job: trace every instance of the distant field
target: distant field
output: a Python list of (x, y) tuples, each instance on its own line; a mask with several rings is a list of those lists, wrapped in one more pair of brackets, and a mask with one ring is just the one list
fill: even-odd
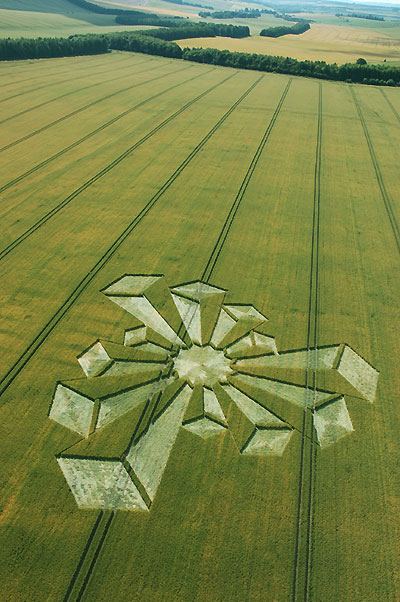
[[(0, 9), (0, 37), (63, 37), (78, 33), (82, 34), (89, 33), (98, 33), (102, 31), (121, 31), (127, 29), (137, 29), (133, 27), (128, 28), (123, 26), (107, 25), (111, 20), (107, 17), (101, 26), (87, 22), (83, 19), (69, 17), (64, 15), (38, 12), (32, 13), (25, 13)], [(140, 29), (147, 29), (141, 25)]]
[(314, 20), (315, 22), (324, 24), (341, 26), (346, 27), (356, 27), (362, 29), (385, 30), (390, 34), (390, 30), (397, 30), (397, 35), (400, 28), (400, 18), (396, 18), (386, 17), (384, 21), (380, 21), (350, 17), (332, 15), (324, 13), (295, 13), (301, 18)]
[[(31, 3), (27, 0), (0, 0), (0, 37), (9, 37), (66, 36), (75, 33), (88, 33), (106, 31), (116, 31), (142, 29), (148, 29), (144, 26), (126, 27), (115, 24), (115, 18), (110, 15), (100, 15), (81, 9), (71, 4), (66, 0), (57, 0), (53, 3), (49, 0), (35, 0)], [(129, 9), (137, 9), (149, 12), (156, 12), (163, 15), (172, 15), (192, 18), (198, 20), (198, 12), (201, 8), (191, 7), (168, 3), (158, 0), (149, 0), (144, 3), (127, 0), (118, 2), (98, 2), (107, 7), (112, 6)], [(285, 21), (264, 14), (260, 19), (231, 20), (235, 25), (248, 25), (252, 33), (257, 34), (264, 27), (284, 24)], [(220, 1), (220, 5), (225, 9), (227, 5), (225, 0)], [(226, 22), (207, 19), (208, 22)]]
[[(98, 4), (109, 7), (114, 6), (120, 8), (134, 9), (137, 8), (149, 10), (152, 9), (159, 9), (163, 12), (167, 12), (175, 14), (181, 13), (184, 16), (197, 14), (201, 8), (189, 6), (171, 2), (165, 2), (162, 0), (98, 0)], [(232, 7), (230, 0), (193, 0), (194, 3), (204, 6), (213, 6), (214, 10), (225, 9), (235, 10), (236, 7)], [(262, 5), (253, 5), (247, 5), (249, 6), (263, 8)]]
[(354, 61), (361, 56), (371, 63), (382, 63), (386, 58), (387, 62), (400, 60), (400, 39), (395, 39), (382, 33), (355, 28), (313, 24), (309, 31), (301, 35), (289, 35), (275, 39), (256, 36), (242, 39), (216, 38), (209, 38), (189, 40), (182, 40), (178, 42), (182, 47), (206, 47), (236, 51), (293, 57), (302, 60), (324, 60), (331, 63), (335, 62), (339, 64)]
[[(6, 600), (35, 600), (254, 602), (316, 601), (393, 602), (399, 599), (398, 467), (399, 369), (398, 302), (399, 298), (400, 92), (396, 89), (348, 85), (201, 65), (134, 54), (114, 53), (102, 56), (1, 64), (0, 233), (0, 340), (1, 508), (0, 577)], [(138, 468), (152, 484), (147, 462), (164, 462), (168, 440), (177, 435), (150, 511), (115, 510), (114, 499), (128, 494), (119, 480), (91, 509), (79, 508), (55, 457), (62, 452), (94, 462), (93, 474), (78, 493), (84, 501), (95, 495), (92, 477), (117, 455), (117, 461), (136, 430), (156, 427), (160, 398), (144, 395), (138, 408), (87, 438), (49, 418), (57, 381), (70, 380), (71, 391), (99, 387), (92, 407), (121, 407), (111, 396), (108, 375), (86, 378), (76, 358), (98, 339), (116, 342), (117, 368), (158, 366), (154, 357), (168, 357), (177, 370), (176, 352), (152, 344), (139, 348), (123, 346), (125, 328), (135, 338), (139, 321), (100, 292), (125, 274), (164, 274), (168, 287), (202, 279), (205, 297), (200, 324), (196, 313), (173, 326), (180, 335), (189, 328), (193, 340), (212, 325), (212, 314), (228, 290), (218, 328), (235, 328), (240, 350), (255, 357), (248, 387), (236, 403), (215, 385), (229, 427), (207, 417), (199, 396), (188, 409), (205, 421), (164, 435), (138, 450)], [(152, 326), (167, 329), (172, 296), (156, 288), (158, 313), (152, 316)], [(254, 380), (254, 373), (270, 363), (274, 377)], [(254, 455), (245, 453), (253, 432), (261, 439)], [(129, 303), (131, 293), (128, 285), (116, 302)], [(94, 370), (109, 360), (91, 354)], [(184, 297), (179, 307), (194, 309), (197, 303)], [(270, 448), (261, 446), (263, 436), (277, 438)], [(68, 416), (71, 422), (83, 419), (79, 411)], [(271, 351), (259, 354), (260, 339)], [(139, 462), (142, 449), (148, 450), (144, 465)], [(273, 336), (280, 356), (271, 352)]]
[[(95, 14), (70, 4), (67, 0), (31, 0), (0, 0), (0, 37), (27, 37), (66, 36), (76, 33), (90, 33), (95, 32), (131, 29), (136, 29), (136, 27), (115, 26), (115, 20), (113, 16)], [(141, 25), (140, 29), (147, 29)]]
[[(105, 6), (117, 6), (121, 8), (127, 8), (154, 11), (160, 13), (188, 17), (199, 20), (198, 13), (202, 9), (198, 7), (193, 7), (166, 2), (162, 0), (116, 0), (112, 2), (109, 0), (102, 0), (99, 3)], [(263, 28), (287, 24), (287, 21), (277, 18), (272, 15), (264, 14), (260, 18), (254, 19), (235, 19), (221, 20), (206, 18), (208, 19), (199, 19), (207, 22), (216, 23), (229, 23), (237, 25), (248, 25), (252, 34), (258, 34)], [(227, 0), (218, 0), (214, 2), (206, 0), (199, 0), (198, 4), (201, 4), (213, 6), (215, 10), (236, 10)], [(248, 5), (254, 7), (263, 8), (262, 4), (258, 6)]]
[(258, 35), (260, 31), (264, 28), (271, 27), (276, 27), (282, 25), (287, 25), (287, 22), (282, 19), (276, 18), (270, 15), (263, 15), (259, 18), (253, 19), (239, 19), (221, 20), (206, 18), (208, 19), (200, 19), (208, 23), (228, 23), (236, 25), (244, 25), (249, 27), (251, 35)]
[[(313, 24), (310, 31), (298, 36), (286, 36), (276, 39), (258, 37), (259, 32), (266, 27), (282, 25), (288, 23), (269, 15), (264, 15), (258, 19), (233, 19), (226, 21), (207, 19), (208, 22), (230, 23), (250, 26), (251, 38), (241, 39), (219, 38), (184, 40), (180, 42), (181, 46), (218, 48), (246, 52), (287, 56), (303, 60), (322, 60), (339, 63), (352, 62), (361, 56), (372, 63), (380, 63), (385, 60), (399, 65), (400, 59), (400, 25), (395, 21), (375, 22), (359, 19), (348, 19), (349, 23), (332, 15), (312, 15), (318, 22)], [(72, 5), (66, 0), (32, 0), (0, 0), (0, 37), (9, 37), (66, 36), (76, 33), (84, 33), (112, 31), (148, 29), (144, 26), (130, 27), (115, 25), (113, 16), (95, 14)], [(164, 2), (160, 0), (99, 0), (99, 5), (154, 11), (160, 14), (181, 16), (197, 20), (199, 8)], [(224, 0), (211, 3), (217, 9), (233, 8)]]

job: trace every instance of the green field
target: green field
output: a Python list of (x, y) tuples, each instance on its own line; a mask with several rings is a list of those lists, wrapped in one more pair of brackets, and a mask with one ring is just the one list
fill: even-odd
[(323, 60), (328, 63), (342, 64), (355, 62), (359, 57), (365, 58), (369, 63), (376, 64), (385, 62), (396, 63), (400, 62), (400, 29), (399, 25), (384, 28), (379, 25), (369, 28), (365, 28), (353, 25), (346, 25), (319, 23), (312, 23), (310, 30), (300, 35), (286, 35), (275, 39), (259, 36), (260, 29), (253, 25), (250, 37), (235, 39), (223, 37), (217, 37), (189, 39), (178, 41), (182, 47), (206, 47), (234, 51), (296, 58), (300, 60)]
[[(0, 37), (61, 37), (79, 33), (83, 34), (110, 31), (117, 31), (137, 29), (137, 27), (116, 26), (113, 15), (104, 15), (93, 13), (78, 7), (65, 0), (0, 0)], [(148, 29), (145, 25), (139, 29)]]
[[(252, 53), (293, 57), (302, 60), (323, 60), (327, 62), (341, 64), (354, 61), (361, 57), (374, 64), (388, 62), (396, 65), (400, 63), (400, 21), (390, 15), (383, 22), (360, 19), (338, 17), (325, 13), (321, 14), (312, 12), (298, 15), (312, 19), (311, 29), (303, 35), (287, 35), (276, 39), (258, 36), (263, 28), (286, 25), (288, 22), (269, 14), (264, 14), (258, 19), (231, 19), (226, 20), (206, 19), (208, 23), (226, 23), (248, 26), (250, 30), (250, 37), (241, 39), (220, 37), (184, 40), (180, 41), (181, 47), (206, 47)], [(67, 36), (72, 34), (98, 33), (115, 31), (148, 29), (148, 26), (123, 26), (115, 24), (115, 16), (97, 14), (80, 8), (66, 0), (0, 0), (0, 37), (26, 37)], [(202, 8), (176, 4), (159, 0), (99, 0), (98, 3), (108, 8), (136, 9), (156, 13), (161, 16), (178, 16), (197, 21), (201, 20), (197, 14)], [(211, 3), (215, 9), (232, 9), (232, 5), (226, 0), (218, 0)], [(249, 8), (256, 6), (250, 3)]]
[[(93, 33), (141, 29), (148, 29), (148, 26), (127, 26), (115, 25), (115, 16), (97, 14), (78, 7), (65, 0), (0, 0), (0, 37), (27, 37), (66, 36), (78, 33)], [(128, 2), (124, 3), (98, 2), (108, 8), (114, 6), (118, 8), (137, 9), (165, 16), (172, 15), (188, 17), (199, 21), (198, 13), (201, 8), (168, 3), (158, 0), (150, 0), (145, 4)], [(238, 25), (249, 25), (252, 34), (258, 34), (261, 29), (269, 26), (285, 24), (285, 21), (269, 15), (264, 15), (260, 19), (233, 19), (232, 23)], [(219, 5), (223, 8), (230, 7), (226, 0), (219, 0), (215, 6)], [(222, 22), (208, 18), (207, 22)]]
[[(395, 602), (399, 595), (398, 366), (399, 230), (400, 93), (397, 89), (347, 85), (201, 65), (134, 54), (114, 53), (100, 56), (0, 64), (1, 106), (0, 191), (1, 367), (1, 599), (12, 601), (107, 600), (153, 602), (298, 601)], [(194, 419), (206, 411), (197, 386), (186, 411), (187, 426), (176, 431), (167, 455), (168, 428), (163, 425), (185, 402), (180, 392), (166, 400), (139, 389), (145, 373), (175, 367), (182, 387), (188, 360), (152, 331), (165, 322), (195, 350), (197, 314), (182, 323), (172, 317), (170, 288), (195, 281), (222, 289), (200, 303), (202, 344), (222, 302), (235, 329), (245, 357), (275, 339), (279, 357), (264, 349), (257, 360), (239, 360), (225, 385), (213, 388), (227, 422), (211, 420), (216, 431), (208, 437)], [(120, 458), (135, 432), (139, 442), (127, 458), (136, 466), (148, 510), (118, 510), (116, 482), (112, 481), (105, 499), (88, 509), (79, 507), (55, 456), (87, 458), (97, 466)], [(96, 412), (113, 403), (114, 387), (129, 387), (143, 397), (123, 415), (86, 438), (63, 425), (54, 401), (61, 383), (95, 400)], [(145, 336), (157, 344), (129, 347), (123, 332), (143, 323), (118, 305), (130, 300), (128, 288), (111, 302), (106, 288), (125, 275), (165, 275), (165, 288), (157, 284), (150, 296), (157, 312)], [(107, 360), (81, 356), (95, 368), (87, 379), (76, 358), (100, 338), (117, 376), (94, 376)], [(240, 380), (240, 365), (249, 377), (242, 408), (228, 394)], [(269, 447), (246, 454), (256, 424), (257, 436), (275, 438)], [(236, 320), (233, 313), (246, 310), (237, 304), (251, 305), (270, 321), (250, 315)], [(168, 458), (154, 496), (154, 471)], [(331, 349), (336, 357), (331, 367), (319, 363)], [(264, 343), (249, 343), (246, 332), (258, 332)], [(120, 376), (131, 365), (141, 368), (136, 376)], [(80, 495), (95, 496), (87, 482)], [(376, 397), (370, 383), (380, 373)], [(233, 339), (220, 345), (225, 357)], [(71, 422), (84, 420), (78, 411)], [(296, 349), (299, 355), (281, 353)]]

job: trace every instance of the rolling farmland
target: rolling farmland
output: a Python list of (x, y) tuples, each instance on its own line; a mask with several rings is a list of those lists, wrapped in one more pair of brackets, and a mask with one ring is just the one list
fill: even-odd
[(300, 60), (323, 60), (329, 63), (335, 62), (339, 64), (353, 62), (362, 56), (370, 63), (394, 62), (398, 63), (400, 59), (400, 34), (398, 28), (370, 29), (352, 26), (313, 23), (310, 30), (300, 35), (287, 35), (277, 39), (263, 37), (256, 35), (238, 40), (219, 37), (215, 38), (189, 39), (179, 41), (180, 47), (206, 47), (239, 52), (243, 52), (294, 57)]
[[(1, 577), (6, 600), (297, 601), (394, 601), (399, 599), (398, 464), (399, 339), (395, 326), (398, 319), (400, 234), (399, 229), (400, 92), (396, 89), (338, 84), (115, 52), (109, 55), (0, 64), (1, 87), (0, 206), (1, 350), (0, 361), (2, 489)], [(120, 471), (128, 463), (135, 472), (137, 509), (122, 509), (128, 487), (104, 500), (91, 486), (111, 458)], [(191, 371), (187, 352), (206, 344), (227, 373), (214, 383)], [(111, 421), (108, 413), (117, 379), (143, 394), (142, 402)], [(95, 401), (88, 420), (64, 411), (78, 397)], [(156, 311), (138, 320), (138, 299), (150, 299)], [(78, 489), (76, 483), (88, 457), (94, 474)], [(147, 373), (158, 369), (161, 378), (122, 372), (140, 364)], [(147, 327), (144, 348), (132, 343), (144, 323)], [(157, 431), (175, 407), (175, 426)], [(266, 449), (255, 437), (272, 437)], [(151, 383), (157, 388), (165, 378), (165, 389), (141, 389)], [(196, 424), (199, 413), (208, 423)], [(154, 456), (156, 467), (145, 464)]]
[[(59, 37), (64, 37), (74, 34), (82, 34), (123, 30), (128, 29), (122, 25), (117, 26), (114, 17), (110, 15), (97, 14), (76, 6), (66, 0), (0, 0), (0, 38), (7, 37)], [(141, 26), (141, 29), (146, 29), (146, 26)]]

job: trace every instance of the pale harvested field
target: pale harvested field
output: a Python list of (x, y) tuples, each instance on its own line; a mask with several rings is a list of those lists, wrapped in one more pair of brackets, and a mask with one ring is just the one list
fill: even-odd
[[(104, 56), (0, 64), (0, 79), (6, 92), (1, 100), (0, 204), (0, 327), (1, 509), (0, 574), (5, 600), (182, 601), (312, 601), (393, 602), (399, 599), (398, 403), (400, 346), (398, 334), (400, 181), (400, 91), (348, 85), (195, 64), (135, 54), (114, 53)], [(57, 381), (83, 377), (76, 358), (97, 339), (122, 343), (124, 330), (137, 325), (134, 319), (99, 291), (125, 274), (165, 274), (169, 286), (200, 279), (229, 291), (227, 303), (252, 304), (269, 318), (265, 334), (275, 337), (278, 351), (346, 343), (380, 372), (377, 398), (371, 404), (354, 392), (345, 396), (354, 431), (327, 448), (316, 445), (310, 409), (277, 402), (271, 393), (268, 403), (282, 411), (292, 426), (291, 440), (281, 457), (241, 455), (229, 432), (205, 440), (181, 428), (150, 513), (79, 509), (54, 457), (82, 438), (47, 417)], [(129, 424), (106, 432), (105, 455), (126, 439)]]
[(360, 56), (373, 63), (382, 63), (385, 58), (388, 62), (400, 60), (400, 38), (396, 39), (384, 33), (361, 28), (316, 24), (312, 24), (311, 29), (302, 35), (289, 35), (276, 39), (257, 36), (241, 39), (219, 38), (208, 38), (177, 41), (181, 47), (205, 47), (221, 49), (227, 49), (233, 51), (285, 56), (296, 58), (300, 60), (323, 60), (330, 63), (339, 63), (353, 62)]

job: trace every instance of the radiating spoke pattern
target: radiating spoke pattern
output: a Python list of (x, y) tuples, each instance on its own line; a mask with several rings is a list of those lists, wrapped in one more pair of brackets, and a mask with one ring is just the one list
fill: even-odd
[[(86, 377), (57, 383), (49, 418), (82, 436), (81, 440), (56, 458), (79, 507), (92, 508), (148, 511), (155, 497), (168, 461), (181, 428), (204, 440), (230, 433), (241, 455), (282, 456), (297, 428), (290, 420), (289, 407), (312, 413), (316, 443), (323, 449), (354, 431), (346, 400), (346, 396), (373, 403), (378, 385), (378, 372), (346, 344), (337, 344), (318, 348), (288, 350), (278, 353), (274, 338), (265, 332), (268, 319), (252, 305), (224, 304), (227, 290), (199, 281), (169, 287), (164, 275), (126, 275), (101, 291), (113, 302), (133, 316), (133, 326), (125, 331), (123, 344), (97, 340), (77, 358)], [(318, 387), (309, 385), (311, 372)]]

